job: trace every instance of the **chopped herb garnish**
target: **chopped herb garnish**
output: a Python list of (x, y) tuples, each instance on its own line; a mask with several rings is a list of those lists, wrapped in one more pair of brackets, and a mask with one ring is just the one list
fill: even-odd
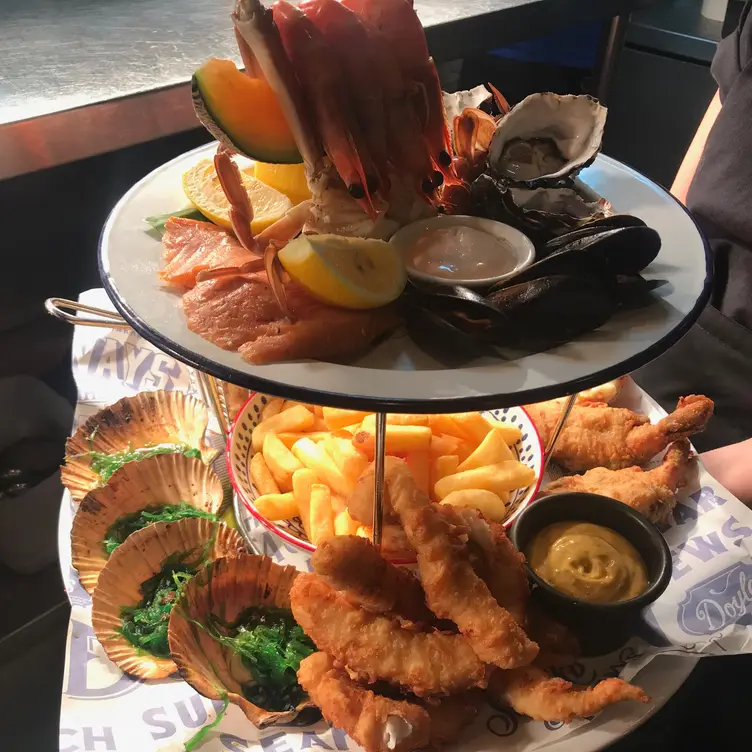
[(177, 453), (181, 453), (190, 458), (201, 458), (201, 450), (181, 444), (165, 444), (157, 446), (119, 452), (111, 454), (100, 453), (93, 450), (80, 456), (87, 456), (91, 458), (90, 466), (100, 477), (102, 484), (106, 483), (113, 474), (127, 463), (133, 461), (138, 461), (158, 455)]
[(302, 660), (316, 650), (315, 645), (295, 621), (290, 611), (276, 608), (251, 608), (242, 613), (232, 625), (224, 624), (214, 617), (206, 625), (198, 624), (216, 640), (231, 649), (240, 656), (243, 665), (253, 678), (242, 685), (244, 696), (253, 704), (270, 711), (285, 711), (294, 709), (304, 698), (305, 694), (297, 680), (297, 671)]
[(105, 552), (108, 556), (134, 532), (157, 522), (172, 522), (186, 518), (201, 518), (217, 520), (216, 515), (182, 502), (181, 503), (158, 506), (152, 506), (140, 511), (119, 517), (108, 529), (103, 542)]
[(195, 208), (191, 206), (165, 214), (146, 217), (144, 221), (149, 224), (154, 231), (161, 237), (165, 231), (165, 224), (168, 219), (174, 217), (190, 219), (209, 222), (209, 220)]
[(189, 582), (195, 573), (195, 568), (185, 564), (188, 553), (180, 553), (170, 557), (164, 562), (161, 570), (141, 585), (142, 600), (135, 606), (121, 609), (122, 623), (120, 633), (133, 645), (159, 658), (169, 658), (168, 629), (170, 614), (174, 604), (179, 598), (185, 585)]

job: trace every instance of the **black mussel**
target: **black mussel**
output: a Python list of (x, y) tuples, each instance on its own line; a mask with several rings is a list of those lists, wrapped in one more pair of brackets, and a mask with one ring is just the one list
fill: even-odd
[[(456, 367), (483, 357), (499, 357), (498, 353), (484, 336), (476, 336), (466, 327), (457, 326), (457, 319), (452, 314), (444, 315), (436, 311), (416, 305), (407, 305), (404, 310), (405, 325), (408, 335), (419, 348), (446, 367)], [(478, 335), (488, 330), (488, 323), (478, 322)]]
[(602, 283), (601, 278), (582, 275), (551, 275), (510, 286), (492, 293), (488, 298), (507, 315), (507, 326), (495, 328), (494, 335), (497, 346), (541, 350), (567, 342), (580, 335), (594, 330), (603, 325), (616, 311), (619, 305), (617, 300)]
[(490, 302), (486, 298), (474, 291), (463, 286), (434, 284), (411, 279), (406, 287), (403, 299), (411, 304), (426, 308), (441, 314), (455, 314), (466, 320), (479, 321), (503, 322), (503, 314)]
[(566, 246), (573, 241), (595, 235), (605, 230), (616, 229), (627, 227), (646, 227), (645, 222), (636, 216), (627, 214), (615, 214), (596, 219), (575, 230), (553, 238), (541, 246), (538, 250), (541, 255), (547, 255)]
[(653, 291), (667, 284), (667, 280), (663, 279), (647, 280), (638, 274), (634, 275), (621, 275), (616, 278), (617, 285), (616, 292), (621, 310), (632, 310), (645, 307), (655, 302), (655, 298), (652, 294)]

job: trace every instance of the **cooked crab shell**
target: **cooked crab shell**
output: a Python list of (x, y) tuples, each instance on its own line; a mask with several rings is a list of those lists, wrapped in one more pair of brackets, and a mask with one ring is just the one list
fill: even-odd
[(111, 556), (105, 550), (104, 541), (111, 526), (122, 517), (152, 508), (183, 503), (212, 514), (217, 514), (223, 501), (222, 485), (216, 474), (200, 460), (187, 457), (180, 453), (156, 456), (127, 464), (113, 474), (106, 486), (92, 490), (85, 496), (75, 514), (71, 532), (72, 563), (79, 573), (80, 582), (87, 592), (93, 593), (100, 573)]
[(288, 711), (270, 711), (253, 704), (244, 697), (239, 679), (238, 657), (231, 648), (220, 643), (195, 623), (206, 624), (211, 614), (225, 623), (232, 623), (246, 610), (253, 607), (271, 607), (290, 610), (289, 591), (298, 572), (293, 566), (278, 566), (268, 556), (245, 555), (232, 559), (218, 559), (193, 579), (184, 590), (180, 601), (171, 614), (169, 628), (170, 651), (182, 677), (199, 693), (211, 699), (221, 699), (227, 696), (231, 702), (239, 707), (250, 721), (258, 728), (280, 723), (290, 723), (304, 709), (314, 707), (308, 697), (301, 701), (296, 708)]
[(183, 563), (200, 569), (204, 563), (220, 557), (230, 558), (240, 555), (244, 549), (243, 540), (237, 532), (226, 525), (208, 520), (192, 518), (170, 523), (156, 523), (134, 533), (115, 550), (100, 574), (92, 599), (92, 624), (95, 635), (110, 659), (127, 674), (147, 679), (165, 678), (177, 670), (172, 659), (152, 655), (128, 641), (122, 633), (123, 609), (138, 606), (143, 598), (142, 585), (161, 572), (170, 557), (181, 556)]
[(208, 464), (218, 454), (205, 443), (204, 436), (208, 422), (208, 410), (203, 403), (179, 391), (140, 392), (132, 397), (126, 397), (98, 412), (83, 423), (68, 440), (66, 447), (66, 463), (62, 470), (62, 481), (76, 501), (80, 501), (89, 491), (103, 485), (102, 477), (91, 467), (91, 453), (95, 452), (107, 455), (168, 444), (183, 445), (200, 451), (202, 460)]
[(571, 178), (595, 159), (601, 147), (607, 111), (598, 101), (587, 95), (559, 95), (551, 93), (531, 94), (508, 112), (499, 122), (489, 148), (488, 164), (495, 174), (512, 183), (524, 183), (530, 185), (554, 184), (564, 179)]

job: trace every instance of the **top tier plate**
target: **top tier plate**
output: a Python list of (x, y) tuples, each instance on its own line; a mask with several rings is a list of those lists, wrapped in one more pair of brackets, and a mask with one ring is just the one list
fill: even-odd
[(657, 302), (641, 310), (619, 313), (600, 329), (547, 352), (530, 355), (510, 355), (504, 360), (481, 359), (459, 368), (446, 368), (421, 352), (406, 335), (396, 335), (353, 364), (344, 365), (318, 361), (301, 361), (258, 366), (246, 363), (239, 354), (222, 350), (187, 329), (180, 296), (162, 289), (156, 272), (162, 267), (161, 243), (149, 234), (143, 218), (176, 210), (187, 204), (181, 185), (182, 173), (200, 159), (213, 155), (214, 143), (182, 155), (152, 172), (125, 194), (110, 214), (101, 236), (99, 258), (102, 281), (115, 306), (136, 331), (159, 348), (186, 363), (234, 384), (284, 397), (332, 406), (401, 412), (433, 412), (490, 409), (541, 401), (582, 390), (625, 374), (649, 362), (677, 342), (698, 317), (710, 294), (711, 266), (709, 249), (690, 215), (675, 199), (641, 174), (602, 154), (580, 178), (612, 203), (616, 211), (637, 215), (661, 234), (663, 246), (656, 260), (642, 273), (646, 278), (668, 280), (656, 292)]

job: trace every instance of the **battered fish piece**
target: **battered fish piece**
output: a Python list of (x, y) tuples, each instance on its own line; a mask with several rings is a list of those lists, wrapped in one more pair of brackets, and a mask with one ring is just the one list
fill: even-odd
[(334, 661), (327, 653), (317, 652), (302, 660), (297, 673), (299, 683), (319, 708), (328, 722), (342, 729), (368, 752), (406, 752), (428, 746), (431, 738), (431, 717), (423, 707), (405, 700), (397, 700), (378, 695), (352, 680), (345, 671), (335, 668)]
[(344, 360), (364, 353), (378, 337), (395, 328), (401, 322), (395, 308), (390, 306), (369, 310), (350, 310), (325, 305), (312, 298), (302, 288), (289, 284), (285, 289), (291, 317), (285, 316), (279, 308), (264, 273), (251, 274), (202, 281), (183, 296), (182, 302), (189, 329), (222, 349), (237, 350), (249, 363), (258, 364), (304, 359)]
[[(374, 486), (375, 463), (371, 462), (359, 477), (356, 486), (347, 499), (348, 510), (352, 518), (367, 526), (373, 526)], [(398, 518), (393, 511), (388, 488), (385, 487), (383, 501), (383, 523), (389, 523), (396, 522)], [(391, 456), (385, 456), (385, 473), (398, 464), (405, 464), (404, 460)]]
[(483, 692), (479, 690), (472, 690), (468, 692), (437, 700), (432, 699), (421, 701), (431, 720), (430, 737), (430, 748), (437, 748), (456, 741), (464, 728), (472, 723), (484, 701)]
[(351, 603), (374, 613), (392, 613), (413, 622), (424, 623), (434, 622), (435, 616), (426, 606), (424, 592), (419, 582), (410, 570), (399, 568), (384, 559), (369, 540), (359, 536), (340, 535), (328, 538), (320, 542), (312, 556), (313, 569), (329, 586), (338, 591)]
[(382, 680), (399, 685), (418, 696), (451, 694), (475, 687), (486, 687), (488, 670), (476, 655), (465, 637), (435, 632), (425, 633), (404, 628), (396, 619), (357, 608), (330, 587), (316, 574), (302, 573), (296, 579), (290, 592), (291, 608), (295, 619), (319, 648), (344, 665), (360, 679), (370, 683)]
[(486, 584), (474, 570), (466, 541), (471, 529), (466, 525), (459, 527), (451, 522), (451, 518), (418, 489), (408, 469), (398, 465), (385, 477), (390, 490), (393, 507), (399, 516), (406, 534), (417, 553), (421, 580), (429, 607), (438, 617), (452, 620), (470, 643), (474, 651), (482, 661), (505, 668), (529, 665), (538, 653), (538, 646), (528, 638), (523, 629), (508, 610), (499, 605)]
[(691, 444), (685, 439), (671, 444), (660, 466), (650, 470), (634, 467), (618, 470), (611, 470), (604, 468), (595, 468), (582, 475), (561, 478), (551, 483), (543, 490), (542, 495), (547, 495), (570, 492), (584, 492), (604, 495), (618, 500), (638, 511), (657, 524), (667, 522), (670, 518), (677, 501), (675, 492), (687, 483), (689, 473), (695, 462), (694, 458), (690, 458)]
[[(643, 465), (673, 442), (686, 438), (703, 430), (713, 413), (714, 403), (709, 398), (699, 395), (691, 395), (680, 399), (675, 411), (655, 424), (651, 424), (648, 417), (623, 408), (614, 408), (598, 403), (575, 404), (560, 435), (552, 457), (570, 471), (581, 472), (598, 467), (617, 470), (636, 465)], [(548, 443), (561, 413), (561, 404), (544, 402), (525, 407), (539, 432), (544, 445)]]
[(617, 678), (606, 679), (591, 687), (577, 687), (570, 682), (550, 675), (542, 669), (533, 665), (508, 671), (495, 671), (490, 679), (488, 692), (496, 701), (509, 706), (516, 712), (538, 721), (568, 722), (577, 717), (589, 717), (599, 712), (609, 705), (628, 700), (648, 703), (649, 698), (642, 689)]

